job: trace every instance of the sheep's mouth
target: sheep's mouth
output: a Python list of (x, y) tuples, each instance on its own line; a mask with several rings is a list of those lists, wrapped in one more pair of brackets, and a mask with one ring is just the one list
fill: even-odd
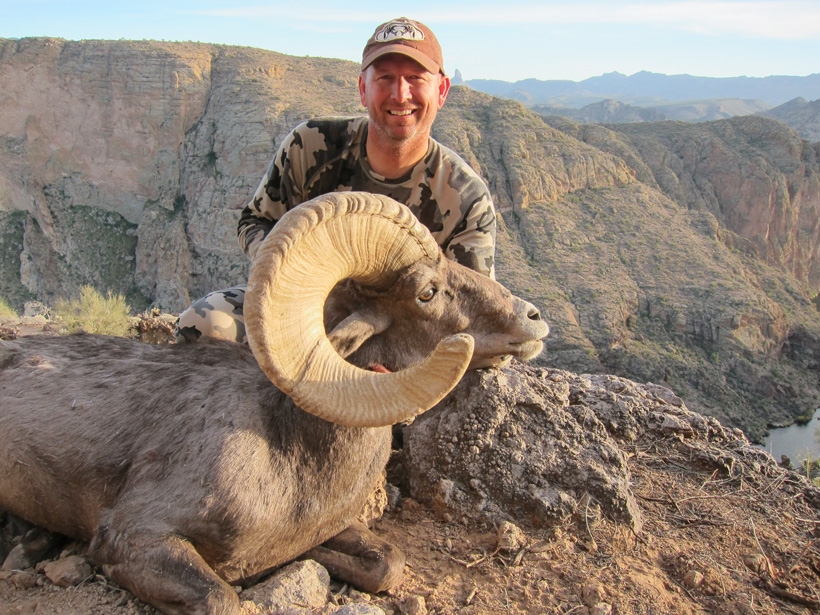
[(474, 358), (467, 369), (497, 368), (503, 367), (509, 363), (512, 359), (512, 355), (498, 355), (498, 356), (479, 358)]
[(477, 352), (478, 356), (474, 355), (469, 367), (471, 369), (494, 367), (502, 367), (510, 362), (513, 357), (516, 357), (523, 361), (529, 360), (537, 356), (542, 352), (544, 345), (541, 340), (529, 340), (522, 342), (510, 342), (503, 346), (496, 346), (498, 354), (490, 355), (490, 353), (496, 351), (492, 346), (486, 346)]
[(541, 340), (533, 340), (515, 345), (515, 349), (510, 352), (522, 360), (529, 360), (537, 356), (542, 352), (544, 345)]

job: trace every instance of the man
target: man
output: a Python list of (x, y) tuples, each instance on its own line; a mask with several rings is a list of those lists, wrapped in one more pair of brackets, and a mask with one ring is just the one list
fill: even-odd
[[(367, 117), (326, 118), (308, 121), (296, 127), (282, 142), (248, 206), (241, 213), (238, 229), (239, 243), (252, 261), (263, 238), (287, 210), (324, 193), (353, 190), (383, 194), (407, 205), (438, 242), (447, 257), (494, 278), (495, 211), (486, 185), (459, 156), (430, 137), (432, 124), (449, 91), (450, 81), (444, 72), (440, 45), (431, 31), (421, 23), (401, 17), (379, 26), (364, 48), (358, 86), (362, 104), (367, 110)], [(210, 293), (181, 314), (176, 329), (177, 341), (193, 341), (204, 335), (239, 341), (246, 340), (242, 310), (245, 286), (239, 286)]]

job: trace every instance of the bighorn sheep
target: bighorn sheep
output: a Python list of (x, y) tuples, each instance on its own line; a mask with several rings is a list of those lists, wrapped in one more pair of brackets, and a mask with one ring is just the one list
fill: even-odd
[(407, 208), (387, 198), (357, 193), (329, 194), (288, 212), (264, 241), (251, 272), (245, 310), (252, 354), (244, 345), (217, 341), (161, 347), (101, 336), (34, 337), (0, 343), (0, 507), (45, 528), (90, 542), (88, 555), (116, 581), (165, 613), (236, 614), (243, 610), (231, 584), (248, 584), (260, 575), (309, 551), (335, 574), (375, 592), (399, 581), (404, 558), (355, 521), (387, 464), (392, 426), (430, 408), (453, 388), (469, 365), (493, 364), (501, 354), (530, 358), (539, 353), (549, 328), (532, 305), (513, 296), (502, 285), (444, 258), (437, 244)]

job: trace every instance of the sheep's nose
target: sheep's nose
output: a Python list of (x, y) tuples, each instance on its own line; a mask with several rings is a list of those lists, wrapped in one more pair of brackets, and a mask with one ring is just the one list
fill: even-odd
[(549, 326), (542, 318), (539, 310), (531, 303), (517, 297), (516, 308), (516, 313), (520, 323), (534, 339), (542, 339), (549, 334)]

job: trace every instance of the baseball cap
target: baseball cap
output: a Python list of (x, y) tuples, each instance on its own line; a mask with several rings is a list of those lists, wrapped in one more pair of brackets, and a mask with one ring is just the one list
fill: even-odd
[(391, 53), (398, 53), (409, 57), (421, 64), (426, 70), (432, 73), (444, 73), (441, 48), (435, 36), (429, 28), (422, 23), (402, 17), (387, 22), (378, 26), (364, 48), (362, 62), (362, 72), (377, 59), (382, 56)]

